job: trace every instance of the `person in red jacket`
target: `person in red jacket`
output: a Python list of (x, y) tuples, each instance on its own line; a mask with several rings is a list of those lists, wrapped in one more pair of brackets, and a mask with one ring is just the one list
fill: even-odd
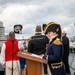
[[(20, 49), (18, 40), (16, 39), (15, 38), (15, 34), (12, 30), (9, 34), (9, 37), (7, 41), (3, 43), (1, 51), (1, 62), (3, 66), (4, 68), (5, 66), (6, 71), (6, 75), (12, 75), (13, 72), (13, 75), (19, 75), (20, 66), (19, 63), (19, 57), (17, 56), (17, 52), (18, 53)], [(12, 65), (12, 63), (13, 63), (13, 64)], [(12, 68), (13, 68), (13, 69), (12, 70)]]

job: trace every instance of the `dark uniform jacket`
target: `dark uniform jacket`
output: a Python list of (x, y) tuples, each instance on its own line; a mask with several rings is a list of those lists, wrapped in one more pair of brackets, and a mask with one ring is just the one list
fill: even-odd
[(48, 36), (43, 35), (40, 33), (36, 33), (35, 36), (32, 36), (31, 39), (28, 44), (28, 52), (40, 55), (41, 54), (45, 54), (46, 50), (46, 44), (48, 44), (49, 40), (47, 37)]
[(64, 47), (64, 55), (69, 55), (69, 41), (68, 37), (64, 36), (62, 39), (62, 40)]
[(47, 54), (48, 55), (43, 57), (43, 58), (48, 60), (48, 64), (51, 71), (52, 75), (66, 75), (63, 64), (62, 59), (63, 61), (63, 52), (64, 54), (63, 46), (60, 40), (56, 37), (50, 42), (48, 49)]
[(64, 52), (63, 61), (65, 65), (66, 74), (67, 72), (69, 75), (70, 72), (68, 59), (69, 53), (69, 40), (67, 36), (64, 36), (62, 39), (63, 44), (64, 48)]

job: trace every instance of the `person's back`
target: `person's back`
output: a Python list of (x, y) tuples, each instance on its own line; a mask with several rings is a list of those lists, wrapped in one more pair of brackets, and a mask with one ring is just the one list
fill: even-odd
[(17, 54), (18, 51), (19, 53), (18, 42), (15, 38), (15, 34), (12, 32), (9, 33), (9, 38), (5, 43), (6, 48), (5, 51), (5, 60), (8, 61), (12, 61), (12, 56), (13, 58), (13, 60), (19, 60), (19, 57), (15, 54)]
[(11, 31), (9, 34), (9, 37), (7, 41), (3, 43), (3, 45), (1, 51), (1, 55), (2, 59), (1, 57), (2, 61), (1, 62), (4, 68), (5, 65), (6, 75), (10, 74), (8, 75), (12, 75), (13, 72), (13, 75), (16, 74), (14, 75), (19, 75), (19, 57), (17, 56), (17, 52), (19, 52), (20, 48), (18, 46), (18, 42), (15, 38), (15, 33)]
[(40, 55), (41, 54), (45, 54), (46, 50), (46, 44), (48, 44), (48, 40), (49, 41), (47, 37), (48, 36), (42, 35), (41, 31), (42, 33), (41, 26), (37, 25), (39, 26), (36, 26), (36, 30), (34, 31), (36, 31), (35, 35), (31, 37), (31, 39), (28, 44), (28, 52), (29, 52)]
[[(47, 53), (46, 52), (46, 45), (48, 44), (49, 40), (47, 37), (47, 36), (41, 34), (42, 30), (41, 32), (41, 26), (37, 26), (36, 28), (36, 32), (34, 36), (31, 37), (31, 39), (28, 44), (28, 52), (33, 53), (39, 55)], [(46, 75), (47, 73), (47, 65), (46, 64), (42, 65), (44, 66), (44, 74)]]
[(29, 42), (28, 51), (29, 52), (40, 55), (41, 54), (45, 54), (46, 50), (46, 44), (48, 44), (48, 38), (40, 33), (39, 32), (40, 35), (35, 34), (37, 35), (30, 37), (33, 39)]

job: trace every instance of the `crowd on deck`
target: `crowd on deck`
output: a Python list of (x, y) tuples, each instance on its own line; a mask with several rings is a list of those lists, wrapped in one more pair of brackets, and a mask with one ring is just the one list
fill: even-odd
[[(9, 33), (9, 37), (8, 38), (3, 44), (1, 48), (0, 61), (1, 67), (3, 67), (1, 71), (0, 69), (0, 75), (25, 75), (26, 61), (27, 60), (21, 57), (18, 57), (17, 54), (19, 51), (32, 53), (41, 56), (39, 57), (48, 61), (48, 63), (46, 64), (42, 64), (43, 66), (43, 75), (71, 75), (69, 65), (68, 59), (69, 57), (69, 40), (67, 36), (66, 37), (67, 33), (63, 32), (62, 33), (61, 25), (57, 23), (53, 22), (51, 22), (47, 24), (43, 24), (41, 28), (41, 25), (37, 25), (35, 29), (35, 35), (28, 38), (27, 37), (27, 42), (28, 42), (27, 46), (25, 46), (26, 42), (25, 44), (25, 40), (23, 40), (19, 41), (16, 37), (16, 34), (20, 34), (18, 35), (22, 34), (22, 27), (23, 29), (22, 25), (15, 25), (14, 27), (14, 31), (10, 31)], [(42, 30), (43, 32), (45, 34), (42, 34)]]

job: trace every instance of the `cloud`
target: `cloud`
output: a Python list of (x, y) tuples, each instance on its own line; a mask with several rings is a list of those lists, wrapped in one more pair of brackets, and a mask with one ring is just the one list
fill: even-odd
[(75, 30), (74, 22), (70, 24), (63, 28), (64, 29), (62, 30), (66, 32), (68, 37), (71, 38), (74, 36), (75, 36), (74, 34)]
[(31, 5), (28, 6), (20, 4), (11, 4), (13, 5), (8, 5), (2, 12), (0, 16), (0, 18), (3, 22), (7, 32), (8, 32), (8, 27), (10, 32), (11, 28), (12, 29), (15, 24), (22, 24), (23, 26), (26, 25), (26, 27), (29, 22), (31, 23), (30, 19), (31, 20), (33, 16), (33, 14), (34, 16), (39, 8), (39, 6), (35, 6)]
[(23, 28), (23, 32), (25, 35), (25, 37), (29, 37), (34, 35), (35, 33), (35, 31), (36, 25), (32, 24), (26, 24), (28, 25), (24, 25)]
[[(75, 0), (69, 1), (71, 0), (55, 0), (57, 1), (53, 0), (37, 0), (39, 1), (35, 0), (15, 0), (17, 1), (13, 0), (1, 0), (0, 3), (1, 3), (0, 8), (0, 20), (4, 22), (3, 23), (5, 27), (5, 32), (7, 33), (12, 30), (13, 30), (13, 26), (16, 24), (22, 24), (23, 26), (23, 32), (26, 36), (33, 35), (35, 30), (36, 25), (41, 25), (41, 27), (43, 23), (47, 23), (51, 21), (54, 21), (60, 24), (63, 29), (63, 31), (66, 27), (67, 25), (69, 28), (69, 25), (75, 22)], [(68, 32), (68, 33), (73, 32), (72, 31), (72, 29), (66, 29)], [(71, 31), (69, 32), (69, 31), (69, 30)]]

